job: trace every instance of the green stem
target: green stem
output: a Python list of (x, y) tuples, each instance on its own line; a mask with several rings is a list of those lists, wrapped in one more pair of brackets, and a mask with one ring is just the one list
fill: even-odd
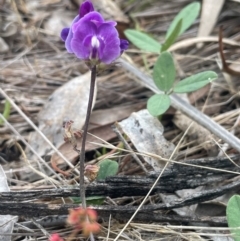
[[(8, 119), (10, 115), (11, 107), (11, 105), (9, 101), (7, 100), (6, 99), (5, 103), (3, 115), (5, 119)], [(0, 124), (1, 126), (4, 122), (4, 120), (0, 118)]]
[(91, 77), (90, 90), (88, 104), (87, 111), (84, 128), (83, 131), (81, 152), (79, 157), (80, 167), (80, 195), (82, 203), (82, 207), (85, 208), (86, 208), (85, 186), (84, 183), (84, 172), (85, 154), (85, 146), (87, 134), (88, 126), (91, 113), (93, 100), (94, 94), (95, 85), (96, 77), (96, 66), (93, 66), (91, 70)]

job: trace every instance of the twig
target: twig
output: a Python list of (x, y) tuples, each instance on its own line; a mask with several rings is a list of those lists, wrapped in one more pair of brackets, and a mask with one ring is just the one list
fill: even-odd
[(225, 57), (223, 51), (223, 30), (222, 25), (219, 30), (219, 50), (222, 63), (222, 71), (234, 76), (240, 76), (240, 72), (238, 71), (236, 71), (229, 67), (227, 63), (226, 62)]
[[(219, 41), (217, 36), (205, 36), (203, 37), (195, 37), (186, 39), (179, 41), (172, 45), (169, 49), (169, 51), (175, 51), (179, 49), (190, 47), (190, 46), (195, 45), (198, 43), (209, 42), (217, 42)], [(236, 41), (232, 40), (228, 38), (223, 38), (223, 42), (226, 44), (233, 46), (240, 46), (240, 44)]]
[[(172, 94), (171, 96), (170, 94), (171, 101), (171, 105), (196, 122), (217, 136), (234, 148), (239, 152), (240, 152), (240, 140), (235, 136), (229, 132), (224, 128), (209, 117), (194, 107), (183, 100), (178, 96), (174, 94)], [(122, 58), (119, 60), (123, 67), (134, 75), (139, 78), (141, 84), (150, 89), (154, 92), (157, 93), (161, 93), (161, 91), (157, 89), (151, 77), (148, 76), (132, 65)]]

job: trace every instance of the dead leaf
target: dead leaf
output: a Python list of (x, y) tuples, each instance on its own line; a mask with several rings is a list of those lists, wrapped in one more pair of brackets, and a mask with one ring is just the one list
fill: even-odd
[[(104, 141), (108, 141), (116, 137), (116, 134), (112, 130), (111, 126), (114, 122), (119, 121), (129, 116), (133, 112), (138, 110), (142, 108), (143, 104), (142, 103), (136, 104), (128, 106), (121, 106), (103, 110), (98, 110), (93, 112), (90, 119), (90, 123), (88, 132), (104, 140)], [(59, 147), (59, 151), (71, 162), (75, 162), (78, 157), (78, 153), (73, 150), (71, 143), (64, 143)], [(95, 149), (100, 147), (89, 142), (103, 143), (97, 139), (90, 135), (88, 135), (86, 145), (86, 151), (90, 151)], [(64, 164), (64, 162), (55, 152), (51, 158), (51, 163), (57, 167), (60, 165)], [(81, 145), (81, 139), (77, 139), (77, 143), (78, 149)]]
[[(158, 119), (150, 115), (146, 109), (138, 112), (133, 113), (130, 117), (120, 122), (119, 123), (123, 131), (129, 138), (134, 145), (138, 152), (146, 152), (158, 155), (164, 158), (169, 158), (172, 153), (174, 149), (174, 145), (166, 140), (163, 135), (164, 130), (162, 125)], [(145, 161), (153, 167), (156, 171), (162, 169), (165, 163), (156, 158), (150, 157), (143, 157)]]
[(116, 122), (117, 121), (119, 121), (127, 117), (133, 112), (137, 111), (143, 108), (146, 105), (143, 103), (139, 103), (137, 104), (125, 106), (120, 106), (112, 108), (102, 110), (98, 110), (94, 111), (91, 115), (90, 120), (89, 130), (91, 130), (99, 126), (101, 126)]
[[(64, 120), (68, 119), (74, 121), (73, 127), (77, 129), (81, 129), (84, 124), (88, 102), (89, 91), (90, 87), (90, 71), (84, 75), (75, 78), (71, 80), (59, 88), (51, 95), (43, 108), (39, 113), (38, 118), (39, 124), (39, 128), (54, 145), (58, 148), (63, 142), (63, 130), (62, 125)], [(51, 149), (38, 133), (32, 132), (29, 138), (29, 142), (32, 147), (37, 151), (40, 156), (46, 155)], [(31, 159), (33, 158), (30, 153), (27, 158)], [(94, 101), (95, 103), (95, 96)]]
[[(103, 126), (93, 129), (90, 133), (106, 141), (113, 139), (116, 135), (112, 130), (111, 126), (112, 124), (104, 126)], [(63, 143), (59, 148), (58, 150), (71, 162), (75, 162), (76, 161), (78, 157), (78, 152), (74, 151), (72, 146), (71, 143)], [(90, 143), (92, 142), (96, 142), (101, 144), (102, 142), (90, 135), (87, 135), (87, 140), (85, 150), (88, 151), (94, 150), (99, 147), (101, 146)], [(65, 164), (64, 160), (55, 153), (51, 156), (51, 162), (56, 168), (60, 165)], [(77, 139), (77, 147), (81, 147), (81, 139)], [(63, 175), (68, 175), (68, 173), (64, 172)], [(58, 171), (62, 173), (62, 171), (56, 170)]]

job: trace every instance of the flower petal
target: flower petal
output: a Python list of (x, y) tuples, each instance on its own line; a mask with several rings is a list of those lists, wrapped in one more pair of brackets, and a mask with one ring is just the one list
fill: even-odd
[(65, 40), (65, 46), (67, 50), (69, 53), (73, 53), (71, 46), (71, 41), (73, 37), (73, 35), (72, 28), (75, 23), (79, 21), (79, 16), (76, 16), (73, 21), (70, 27), (69, 32), (66, 39)]
[(128, 49), (129, 45), (129, 42), (128, 41), (124, 39), (120, 39), (120, 44), (121, 54), (124, 50)]
[(87, 14), (95, 10), (94, 9), (92, 2), (91, 4), (91, 1), (87, 0), (81, 4), (79, 11), (79, 17), (81, 18), (85, 16)]
[(115, 27), (117, 24), (117, 23), (118, 22), (114, 21), (108, 20), (110, 21), (106, 21), (104, 22), (110, 24)]
[(71, 24), (70, 28), (64, 28), (61, 33), (61, 37), (64, 42), (65, 40), (65, 47), (69, 53), (73, 53), (80, 59), (88, 61), (87, 64), (96, 65), (101, 64), (110, 64), (115, 60), (121, 55), (123, 51), (127, 49), (129, 44), (127, 40), (120, 40), (119, 35), (115, 27), (118, 24), (114, 21), (105, 21), (102, 15), (98, 12), (94, 11), (94, 8), (90, 0), (85, 0), (81, 6), (79, 10), (79, 14), (76, 16)]
[(69, 33), (70, 29), (71, 28), (63, 28), (61, 32), (61, 38), (64, 42), (65, 41)]
[(92, 36), (95, 36), (97, 32), (97, 28), (94, 23), (90, 22), (83, 22), (79, 28), (77, 28), (73, 38), (71, 42), (71, 46), (74, 53), (78, 58), (83, 59), (89, 59), (91, 48), (90, 50)]
[(74, 32), (79, 28), (81, 28), (81, 26), (83, 23), (84, 22), (96, 22), (103, 23), (104, 21), (104, 19), (101, 14), (95, 11), (91, 12), (87, 14), (77, 22), (75, 24), (74, 23), (72, 29), (74, 34)]
[(91, 46), (92, 49), (90, 58), (93, 59), (100, 60), (102, 59), (105, 47), (105, 43), (104, 42), (101, 38), (97, 37), (96, 37), (98, 41), (98, 46), (99, 44), (98, 48), (93, 48), (95, 47)]
[(111, 25), (107, 23), (104, 23), (99, 27), (98, 32), (98, 37), (103, 40), (104, 44), (105, 42), (105, 47), (103, 51), (101, 61), (107, 64), (109, 64), (119, 57), (120, 55), (120, 40), (116, 28)]
[(60, 234), (55, 233), (51, 235), (49, 239), (49, 241), (63, 241), (63, 239), (58, 235)]

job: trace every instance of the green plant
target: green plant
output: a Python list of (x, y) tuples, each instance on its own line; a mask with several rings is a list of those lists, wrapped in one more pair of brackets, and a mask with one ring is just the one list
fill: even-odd
[(232, 237), (233, 237), (235, 241), (240, 241), (240, 204), (240, 196), (238, 195), (233, 195), (228, 202), (226, 211), (228, 224), (229, 228), (233, 228), (231, 230)]
[[(105, 199), (105, 196), (92, 196), (90, 197), (86, 197), (86, 201), (87, 205), (102, 205)], [(77, 204), (81, 204), (81, 198), (77, 197), (71, 197), (71, 198), (73, 202), (73, 203)]]
[[(90, 86), (86, 116), (82, 135), (81, 150), (77, 149), (76, 138), (76, 133), (70, 132), (73, 121), (68, 122), (64, 127), (68, 135), (65, 139), (65, 141), (70, 141), (74, 150), (79, 154), (79, 168), (80, 178), (79, 182), (80, 190), (80, 195), (83, 209), (86, 209), (86, 200), (84, 179), (85, 165), (85, 147), (87, 136), (87, 132), (93, 103), (95, 88), (96, 78), (99, 70), (103, 70), (109, 65), (113, 63), (127, 49), (129, 44), (127, 40), (123, 39), (120, 39), (116, 26), (117, 23), (113, 21), (106, 22), (101, 14), (94, 10), (94, 6), (90, 0), (85, 0), (81, 5), (76, 16), (69, 27), (63, 28), (61, 32), (61, 38), (65, 43), (66, 50), (70, 53), (75, 55), (79, 59), (85, 62), (91, 73)], [(94, 240), (92, 233), (90, 236), (90, 240)]]
[(106, 177), (115, 175), (117, 173), (118, 169), (119, 166), (117, 162), (109, 159), (106, 159), (101, 162), (100, 163), (99, 167), (100, 167), (97, 178), (97, 180), (104, 180)]
[[(4, 107), (3, 116), (5, 119), (8, 119), (10, 115), (11, 107), (11, 105), (9, 101), (7, 100), (6, 99)], [(0, 124), (1, 126), (4, 122), (4, 120), (0, 118)]]
[[(100, 162), (99, 167), (98, 176), (97, 174), (96, 180), (104, 180), (106, 177), (116, 175), (116, 174), (118, 170), (119, 166), (117, 162), (109, 159), (104, 159), (104, 160)], [(104, 196), (94, 196), (90, 197), (86, 197), (86, 201), (88, 205), (100, 205), (104, 202), (105, 198)], [(81, 198), (77, 197), (71, 197), (74, 203), (81, 203)]]
[(127, 38), (137, 47), (142, 50), (155, 53), (158, 53), (166, 51), (175, 41), (177, 38), (179, 36), (184, 32), (191, 26), (198, 16), (200, 11), (200, 7), (201, 7), (199, 2), (194, 2), (190, 4), (189, 4), (178, 13), (170, 25), (168, 29), (165, 37), (165, 41), (162, 45), (156, 40), (147, 34), (135, 29), (129, 29), (124, 32)]
[(217, 78), (217, 74), (212, 71), (207, 71), (196, 74), (175, 83), (176, 72), (172, 55), (168, 52), (166, 52), (175, 41), (179, 35), (180, 35), (190, 27), (196, 19), (199, 14), (200, 8), (200, 3), (194, 2), (182, 9), (172, 22), (169, 27), (165, 37), (165, 42), (161, 45), (159, 42), (148, 35), (137, 30), (131, 29), (124, 31), (129, 40), (135, 45), (142, 50), (155, 53), (161, 53), (157, 60), (154, 66), (153, 73), (153, 79), (158, 89), (164, 93), (156, 94), (149, 98), (147, 104), (147, 108), (150, 114), (154, 116), (158, 116), (166, 112), (166, 110), (170, 107), (171, 103), (169, 95), (173, 93), (187, 93), (198, 90)]
[(163, 92), (162, 94), (156, 94), (149, 98), (147, 105), (147, 108), (150, 114), (154, 116), (158, 116), (162, 114), (170, 107), (171, 101), (169, 95), (173, 93), (188, 93), (199, 89), (211, 82), (217, 78), (217, 74), (212, 71), (207, 71), (196, 74), (182, 80), (176, 83), (175, 82), (175, 77), (176, 73), (174, 63), (172, 56), (169, 52), (163, 52), (159, 57), (156, 62), (154, 66), (153, 73), (153, 79), (155, 83), (159, 90)]

